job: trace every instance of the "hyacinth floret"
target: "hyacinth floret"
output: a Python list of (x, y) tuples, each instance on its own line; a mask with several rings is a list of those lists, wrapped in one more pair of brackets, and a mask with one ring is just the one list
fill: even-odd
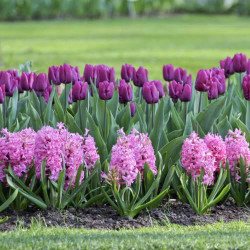
[(196, 132), (193, 132), (190, 136), (190, 137), (185, 140), (183, 146), (182, 145), (181, 159), (181, 163), (182, 167), (186, 169), (187, 173), (187, 174), (191, 174), (192, 178), (196, 181), (197, 179), (201, 174), (203, 168), (203, 184), (207, 185), (211, 185), (214, 179), (214, 173), (216, 169), (215, 162), (215, 158), (214, 158), (212, 153), (207, 146), (203, 139), (199, 138), (199, 137)]

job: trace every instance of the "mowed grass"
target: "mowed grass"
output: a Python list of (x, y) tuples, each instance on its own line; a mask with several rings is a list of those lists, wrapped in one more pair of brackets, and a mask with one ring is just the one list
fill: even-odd
[(14, 68), (28, 60), (32, 61), (34, 70), (47, 72), (49, 65), (58, 65), (66, 62), (80, 67), (81, 73), (85, 63), (98, 64), (105, 64), (115, 67), (118, 78), (121, 65), (125, 63), (130, 63), (137, 67), (142, 65), (149, 69), (149, 79), (162, 79), (162, 65), (170, 63), (186, 68), (191, 73), (195, 74), (199, 68), (207, 68), (219, 65), (219, 60), (235, 53), (242, 52), (250, 55), (250, 19), (246, 17), (228, 16), (210, 16), (178, 15), (167, 17), (132, 19), (88, 20), (76, 21), (71, 20), (55, 21), (0, 23), (0, 59), (1, 63), (0, 70)]
[(250, 243), (250, 231), (249, 224), (241, 222), (235, 222), (230, 224), (218, 223), (213, 225), (199, 226), (184, 227), (173, 225), (162, 227), (115, 231), (56, 228), (48, 228), (37, 225), (33, 225), (30, 229), (17, 229), (11, 232), (0, 233), (0, 249), (88, 249), (249, 249)]

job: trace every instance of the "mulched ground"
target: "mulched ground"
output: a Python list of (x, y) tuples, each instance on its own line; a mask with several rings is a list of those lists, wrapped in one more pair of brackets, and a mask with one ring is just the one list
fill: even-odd
[(16, 226), (29, 227), (32, 221), (36, 220), (41, 222), (48, 226), (60, 226), (72, 228), (103, 229), (114, 229), (118, 230), (122, 228), (134, 228), (147, 227), (155, 225), (166, 225), (166, 223), (173, 223), (181, 225), (190, 225), (210, 223), (214, 223), (220, 221), (228, 222), (241, 220), (249, 223), (250, 207), (237, 207), (232, 201), (228, 201), (224, 204), (215, 206), (210, 212), (210, 213), (203, 216), (196, 215), (188, 204), (185, 204), (175, 200), (170, 200), (159, 207), (150, 211), (144, 211), (137, 217), (133, 219), (128, 217), (120, 217), (113, 208), (108, 205), (95, 206), (84, 209), (78, 209), (70, 208), (62, 212), (53, 209), (49, 209), (45, 211), (40, 210), (35, 207), (30, 207), (24, 211), (15, 211), (7, 210), (0, 214), (0, 219), (7, 215), (9, 219), (6, 223), (0, 224), (0, 231), (12, 230), (16, 228)]

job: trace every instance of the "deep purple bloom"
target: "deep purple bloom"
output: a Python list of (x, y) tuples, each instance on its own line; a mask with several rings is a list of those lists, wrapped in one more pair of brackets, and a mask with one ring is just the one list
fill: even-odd
[(14, 79), (18, 77), (18, 71), (16, 70), (8, 70), (7, 72), (10, 74), (12, 79)]
[(72, 87), (69, 94), (68, 103), (71, 104), (73, 103), (73, 100)]
[(135, 114), (136, 110), (136, 104), (133, 102), (130, 103), (130, 108), (131, 116), (132, 118)]
[(175, 68), (174, 75), (174, 80), (177, 82), (182, 83), (186, 82), (187, 78), (187, 71), (181, 68), (177, 68), (176, 70)]
[(119, 81), (120, 85), (118, 88), (119, 96), (119, 102), (122, 103), (126, 103), (132, 100), (133, 96), (133, 90), (131, 85), (125, 82), (126, 81), (122, 79)]
[(200, 69), (197, 75), (197, 76), (195, 84), (195, 89), (198, 91), (202, 92), (206, 92), (209, 88), (209, 71), (207, 70)]
[(79, 100), (85, 100), (87, 95), (88, 88), (88, 84), (87, 82), (83, 83), (82, 81), (76, 81), (72, 88), (72, 98), (73, 102), (75, 102)]
[(10, 83), (5, 84), (5, 90), (6, 96), (12, 97), (15, 91), (18, 87), (18, 79), (11, 79)]
[(240, 73), (245, 72), (247, 68), (247, 56), (245, 54), (239, 53), (241, 54), (235, 54), (232, 61), (233, 61), (233, 67), (235, 72)]
[(106, 81), (114, 84), (115, 82), (115, 72), (113, 67), (111, 68), (110, 68), (106, 65), (97, 65), (96, 67), (95, 65), (96, 82), (96, 86), (99, 87), (99, 83), (102, 82)]
[(164, 91), (162, 82), (158, 80), (155, 80), (150, 82), (153, 83), (156, 87), (159, 93), (159, 98), (162, 98), (164, 95)]
[(21, 76), (20, 82), (21, 82), (22, 89), (26, 91), (32, 90), (34, 80), (36, 77), (36, 73), (32, 72), (31, 73), (23, 72)]
[(24, 93), (24, 89), (22, 87), (20, 77), (16, 77), (16, 79), (18, 82), (18, 93)]
[(250, 101), (250, 75), (245, 75), (243, 79), (243, 83), (242, 85), (245, 99), (248, 101)]
[(80, 76), (79, 77), (79, 72), (78, 67), (74, 67), (68, 64), (64, 64), (59, 67), (59, 78), (61, 83), (66, 83), (64, 84), (73, 83), (73, 85), (75, 81), (79, 80)]
[(174, 66), (171, 64), (167, 64), (169, 65), (163, 65), (163, 76), (165, 81), (170, 81), (174, 80)]
[(181, 95), (179, 96), (181, 97), (179, 97), (182, 102), (187, 102), (191, 101), (192, 97), (192, 85), (191, 85), (187, 83), (185, 84), (184, 84)]
[(221, 70), (222, 69), (224, 69), (224, 73), (226, 78), (228, 78), (232, 75), (234, 74), (234, 70), (232, 58), (231, 57), (227, 57), (225, 60), (221, 60), (220, 63)]
[(45, 91), (47, 88), (49, 84), (48, 80), (47, 75), (46, 73), (40, 73), (40, 74), (36, 76), (33, 83), (33, 87), (34, 91), (41, 93)]
[(210, 82), (210, 87), (207, 92), (208, 94), (208, 98), (209, 100), (218, 98), (218, 80), (216, 78), (212, 78)]
[(4, 85), (0, 85), (0, 104), (4, 103), (5, 99), (5, 85), (3, 84)]
[(250, 60), (249, 58), (247, 65), (247, 70), (246, 68), (247, 74), (250, 74)]
[(3, 72), (1, 72), (0, 79), (0, 85), (10, 85), (11, 78), (11, 74), (9, 72), (5, 71)]
[(136, 75), (136, 70), (132, 65), (126, 64), (124, 65), (122, 65), (121, 72), (121, 78), (125, 80), (127, 83), (133, 80), (135, 75)]
[(112, 99), (114, 91), (114, 86), (113, 82), (103, 81), (105, 82), (100, 82), (99, 85), (99, 95), (100, 99), (105, 100), (107, 100)]
[(145, 100), (148, 104), (153, 104), (158, 102), (159, 100), (159, 92), (156, 87), (152, 82), (145, 82), (143, 85), (142, 90), (142, 94)]
[(46, 103), (48, 104), (50, 96), (53, 90), (53, 87), (49, 84), (47, 87), (47, 88), (43, 93), (44, 98)]
[(181, 85), (178, 81), (177, 83), (175, 80), (173, 81), (169, 84), (169, 94), (173, 101), (173, 102), (177, 102), (181, 95), (183, 90), (183, 88), (182, 83)]
[(94, 66), (90, 64), (86, 64), (84, 69), (84, 73), (83, 75), (84, 81), (88, 82), (88, 84), (91, 84), (91, 82), (94, 83), (96, 75), (95, 77), (95, 66)]
[(215, 78), (217, 83), (218, 93), (220, 95), (224, 94), (226, 90), (226, 80), (224, 72), (224, 69), (213, 68), (211, 71), (211, 76), (209, 76), (213, 79)]
[(133, 78), (134, 85), (136, 85), (138, 87), (143, 87), (143, 84), (146, 82), (148, 82), (148, 70), (144, 68), (141, 65), (134, 76), (134, 80)]
[(54, 66), (49, 67), (48, 77), (50, 84), (54, 83), (55, 85), (59, 85), (61, 84), (60, 77), (60, 67), (56, 66), (52, 65)]

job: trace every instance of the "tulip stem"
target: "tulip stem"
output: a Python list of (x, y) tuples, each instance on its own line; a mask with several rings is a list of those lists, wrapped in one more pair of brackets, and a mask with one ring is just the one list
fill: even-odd
[(201, 110), (201, 106), (202, 96), (202, 92), (200, 92), (199, 105), (198, 112), (199, 114)]
[(5, 128), (6, 124), (6, 101), (5, 99), (2, 105), (3, 111), (3, 128)]
[(67, 103), (67, 95), (66, 91), (67, 93), (66, 88), (66, 83), (65, 85), (65, 89), (64, 93), (66, 94), (64, 94), (65, 100), (65, 108), (64, 109), (66, 115)]
[(43, 114), (42, 101), (42, 93), (39, 93), (39, 98), (40, 106), (40, 110), (42, 123), (44, 126), (43, 118)]
[(106, 132), (106, 112), (107, 106), (107, 102), (105, 99), (104, 104), (104, 138), (106, 142), (107, 137)]
[(228, 89), (232, 88), (231, 87), (230, 77), (229, 75), (228, 82)]
[(146, 118), (147, 128), (149, 132), (149, 104), (146, 104)]
[(154, 104), (152, 104), (152, 130), (154, 126)]
[(80, 117), (80, 129), (82, 130), (83, 129), (82, 122), (82, 116), (80, 108), (80, 99), (78, 102), (78, 109)]

